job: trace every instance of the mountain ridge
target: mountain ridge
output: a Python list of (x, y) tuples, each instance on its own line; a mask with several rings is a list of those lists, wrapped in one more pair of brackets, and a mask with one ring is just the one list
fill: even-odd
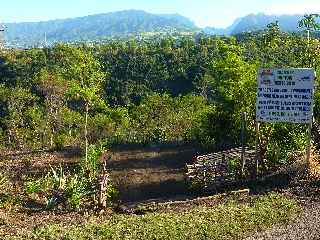
[(260, 13), (256, 14), (249, 14), (243, 17), (237, 18), (229, 27), (225, 28), (215, 29), (217, 28), (207, 27), (203, 29), (204, 32), (211, 35), (236, 35), (245, 32), (251, 31), (256, 31), (264, 29), (269, 23), (273, 22), (278, 21), (280, 27), (283, 31), (292, 32), (297, 32), (301, 30), (298, 27), (298, 21), (305, 16), (302, 14), (271, 14)]
[(265, 28), (269, 23), (278, 21), (282, 30), (290, 32), (294, 32), (299, 31), (298, 26), (298, 21), (304, 17), (300, 14), (285, 15), (275, 15), (262, 13), (254, 14), (250, 14), (236, 19), (231, 25), (226, 28), (222, 28), (208, 27), (201, 29), (190, 19), (177, 13), (173, 14), (154, 14), (141, 10), (130, 9), (132, 10), (126, 10), (114, 12), (96, 14), (74, 18), (58, 19), (43, 21), (12, 23), (5, 23), (6, 27), (5, 38), (9, 46), (40, 46), (48, 43), (50, 45), (58, 42), (97, 41), (112, 37), (124, 37), (132, 35), (137, 35), (145, 33), (160, 33), (183, 32), (195, 33), (200, 32), (210, 35), (236, 35), (248, 31), (256, 31)]
[(178, 14), (153, 14), (140, 10), (125, 10), (123, 11), (97, 14), (80, 17), (36, 22), (4, 23), (6, 27), (6, 40), (10, 43), (27, 43), (30, 45), (44, 41), (45, 36), (50, 43), (61, 42), (83, 41), (90, 40), (96, 40), (112, 36), (119, 36), (131, 34), (135, 34), (145, 32), (154, 32), (163, 29), (171, 29), (179, 31), (187, 30), (188, 31), (194, 31), (198, 29), (194, 23), (190, 19)]

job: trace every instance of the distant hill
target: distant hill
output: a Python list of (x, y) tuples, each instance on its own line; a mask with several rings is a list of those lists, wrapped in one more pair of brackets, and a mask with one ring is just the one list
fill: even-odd
[(299, 31), (298, 25), (298, 21), (303, 18), (303, 15), (272, 15), (260, 14), (262, 13), (254, 15), (254, 13), (244, 17), (243, 17), (233, 29), (231, 33), (232, 34), (236, 34), (249, 31), (253, 31), (260, 30), (266, 27), (269, 23), (273, 22), (278, 21), (280, 26), (283, 31), (291, 32), (295, 32)]
[(298, 21), (303, 18), (303, 15), (268, 15), (261, 13), (257, 14), (251, 14), (241, 18), (239, 18), (230, 26), (224, 29), (219, 29), (207, 27), (208, 28), (203, 29), (204, 33), (215, 35), (235, 35), (243, 32), (254, 31), (260, 30), (265, 28), (268, 24), (272, 22), (279, 21), (280, 26), (283, 31), (292, 32), (296, 32), (300, 30), (297, 26), (298, 26)]
[(76, 18), (38, 22), (10, 23), (5, 23), (6, 29), (6, 39), (9, 44), (24, 45), (36, 45), (44, 41), (46, 34), (46, 38), (49, 43), (60, 42), (81, 41), (94, 40), (112, 36), (121, 36), (146, 32), (167, 31), (171, 30), (178, 31), (195, 31), (197, 28), (193, 22), (187, 18), (177, 14), (153, 14), (138, 10), (128, 10), (126, 11), (114, 12), (110, 13), (93, 15), (89, 16)]
[[(178, 14), (153, 14), (139, 10), (128, 10), (122, 11), (75, 18), (37, 22), (11, 23), (5, 24), (6, 28), (6, 40), (9, 46), (23, 47), (38, 46), (43, 45), (46, 39), (48, 44), (59, 42), (94, 41), (112, 37), (123, 37), (135, 35), (154, 36), (158, 36), (155, 34), (170, 33), (193, 33), (201, 30), (191, 20)], [(264, 28), (270, 23), (278, 20), (282, 30), (292, 32), (299, 31), (297, 24), (300, 19), (302, 19), (303, 15), (268, 15), (260, 13), (261, 14), (251, 14), (241, 18), (236, 19), (232, 25), (226, 28), (221, 28), (207, 27), (202, 30), (203, 33), (211, 35), (235, 35), (243, 32), (260, 30)]]

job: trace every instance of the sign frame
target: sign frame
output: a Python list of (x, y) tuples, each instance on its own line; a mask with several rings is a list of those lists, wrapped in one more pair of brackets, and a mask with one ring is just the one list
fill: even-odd
[[(269, 123), (280, 122), (284, 122), (298, 124), (308, 124), (308, 139), (306, 155), (306, 160), (309, 167), (310, 162), (311, 152), (311, 133), (313, 121), (314, 96), (315, 88), (316, 71), (312, 68), (259, 68), (257, 75), (257, 84), (256, 111), (255, 125), (256, 137), (256, 176), (258, 176), (259, 171), (260, 153), (259, 149), (260, 143), (260, 124), (263, 122)], [(259, 113), (263, 112), (264, 108), (270, 117), (263, 118)], [(268, 106), (268, 104), (263, 105), (263, 103), (268, 103), (276, 103), (275, 106)], [(299, 107), (291, 107), (292, 103), (296, 103)], [(292, 109), (296, 110), (291, 116)], [(287, 108), (286, 103), (291, 106)], [(266, 73), (264, 78), (263, 75), (264, 71)], [(270, 115), (269, 107), (272, 111)], [(280, 89), (284, 89), (282, 93)], [(263, 99), (265, 96), (267, 100)]]

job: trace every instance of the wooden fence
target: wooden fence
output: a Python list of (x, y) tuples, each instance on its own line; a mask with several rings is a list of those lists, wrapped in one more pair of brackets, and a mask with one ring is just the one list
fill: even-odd
[(245, 152), (244, 159), (246, 163), (244, 169), (244, 176), (241, 175), (242, 171), (241, 155), (242, 147), (233, 149), (196, 157), (196, 158), (193, 164), (187, 166), (187, 181), (192, 184), (203, 187), (205, 189), (213, 189), (219, 186), (229, 183), (234, 182), (240, 179), (240, 177), (248, 177), (252, 171), (254, 167), (255, 150), (246, 149)]

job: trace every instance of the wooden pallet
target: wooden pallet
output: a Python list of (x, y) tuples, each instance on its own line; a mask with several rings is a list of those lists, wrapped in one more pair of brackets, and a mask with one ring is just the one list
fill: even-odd
[[(241, 171), (241, 165), (240, 163), (242, 148), (236, 148), (228, 150), (209, 154), (205, 155), (197, 156), (193, 164), (187, 165), (187, 181), (192, 184), (199, 185), (205, 188), (214, 188), (221, 185), (232, 182), (237, 180)], [(245, 158), (246, 162), (250, 163), (250, 160), (254, 158), (256, 152), (247, 148), (245, 152)], [(246, 168), (250, 167), (250, 164), (246, 164)], [(230, 164), (232, 160), (233, 164), (234, 165)], [(246, 171), (249, 169), (244, 169)]]

